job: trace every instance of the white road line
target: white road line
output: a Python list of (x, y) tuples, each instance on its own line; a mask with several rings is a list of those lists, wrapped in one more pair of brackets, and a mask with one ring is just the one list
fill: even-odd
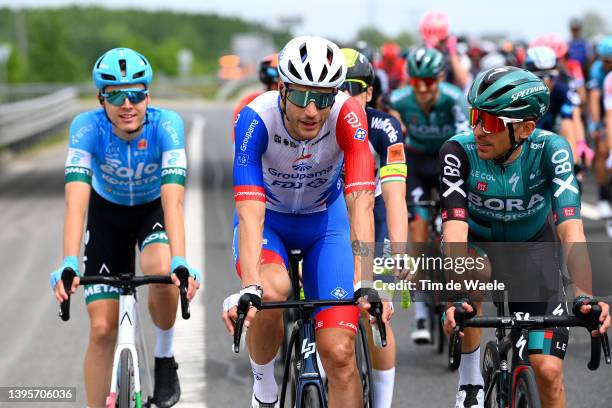
[(582, 217), (591, 220), (601, 220), (600, 215), (598, 210), (596, 206), (588, 203), (584, 201), (582, 201), (581, 206), (581, 213)]
[(175, 326), (175, 354), (180, 366), (179, 371), (182, 393), (179, 407), (192, 407), (205, 408), (204, 398), (205, 390), (205, 354), (204, 331), (205, 316), (204, 311), (204, 293), (207, 289), (205, 279), (204, 263), (205, 255), (204, 201), (202, 179), (204, 153), (205, 118), (200, 115), (196, 115), (186, 142), (188, 158), (188, 176), (185, 197), (185, 208), (186, 248), (188, 263), (203, 273), (201, 287), (191, 305), (191, 318), (184, 321), (180, 315), (180, 307)]

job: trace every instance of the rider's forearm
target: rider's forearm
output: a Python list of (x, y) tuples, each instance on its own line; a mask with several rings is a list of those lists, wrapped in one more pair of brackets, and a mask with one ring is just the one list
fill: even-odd
[(372, 281), (372, 264), (374, 233), (374, 219), (373, 215), (374, 199), (373, 191), (365, 190), (360, 190), (346, 195), (346, 199), (349, 215), (350, 231), (350, 235), (354, 258), (354, 283), (364, 280)]
[(563, 250), (567, 266), (574, 288), (574, 292), (575, 296), (584, 295), (592, 296), (592, 274), (590, 260), (585, 236), (582, 221), (578, 219), (570, 219), (558, 225), (557, 228), (558, 234), (563, 246)]
[(177, 184), (164, 184), (161, 188), (161, 198), (164, 215), (164, 226), (169, 240), (171, 256), (176, 256), (185, 257), (185, 235), (184, 212), (184, 186)]
[(405, 253), (406, 247), (406, 243), (408, 240), (408, 216), (405, 198), (406, 186), (405, 182), (389, 182), (382, 185), (382, 193), (385, 205), (388, 232), (392, 247), (391, 250), (394, 254), (400, 253), (401, 254)]
[(65, 185), (65, 212), (64, 223), (63, 246), (63, 253), (64, 257), (69, 256), (78, 256), (80, 252), (80, 247), (91, 188), (90, 184), (79, 182), (72, 182)]
[(590, 120), (595, 123), (599, 123), (601, 120), (601, 112), (600, 105), (601, 91), (594, 89), (592, 89), (589, 94), (589, 112)]
[(238, 229), (238, 242), (240, 269), (243, 286), (247, 286), (251, 284), (257, 284), (261, 285), (259, 266), (262, 252), (263, 238), (263, 229), (265, 214), (265, 204), (261, 202), (248, 200), (235, 203), (239, 220)]

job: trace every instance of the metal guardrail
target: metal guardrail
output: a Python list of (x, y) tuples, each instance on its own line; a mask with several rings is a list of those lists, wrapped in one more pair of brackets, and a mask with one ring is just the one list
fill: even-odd
[(5, 146), (31, 138), (63, 124), (72, 119), (78, 108), (77, 104), (78, 90), (74, 87), (69, 87), (48, 95), (28, 100), (0, 105), (0, 146)]

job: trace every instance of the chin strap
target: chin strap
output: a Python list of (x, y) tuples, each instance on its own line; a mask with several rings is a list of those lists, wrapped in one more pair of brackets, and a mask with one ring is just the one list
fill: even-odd
[(510, 149), (505, 153), (493, 159), (494, 163), (498, 165), (503, 165), (517, 149), (521, 146), (525, 139), (520, 139), (520, 141), (516, 143), (515, 137), (514, 126), (511, 122), (508, 127), (509, 133), (510, 145)]

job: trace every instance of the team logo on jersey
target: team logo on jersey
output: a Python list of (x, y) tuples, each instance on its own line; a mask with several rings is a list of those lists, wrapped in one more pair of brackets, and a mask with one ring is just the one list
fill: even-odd
[(236, 159), (238, 164), (238, 165), (245, 166), (247, 166), (249, 156), (247, 154), (241, 153), (239, 154), (238, 155)]
[(476, 187), (477, 191), (484, 192), (486, 192), (488, 187), (486, 182), (477, 182)]
[(575, 214), (575, 208), (573, 207), (565, 207), (563, 210), (565, 218), (566, 217), (574, 216)]
[(312, 154), (307, 154), (299, 157), (295, 160), (294, 161), (292, 167), (293, 169), (300, 172), (304, 172), (310, 170), (313, 166), (308, 163), (308, 161), (312, 156)]
[(139, 140), (137, 144), (137, 147), (139, 150), (143, 150), (147, 149), (148, 144), (146, 139), (142, 138), (144, 139)]
[(349, 112), (348, 114), (344, 116), (344, 118), (349, 125), (354, 128), (358, 128), (361, 124), (359, 118), (356, 114), (355, 112)]
[(515, 171), (511, 177), (508, 182), (512, 185), (512, 192), (514, 193), (516, 189), (517, 183), (519, 180), (519, 176), (518, 176)]
[(405, 157), (403, 144), (399, 143), (387, 147), (387, 164), (401, 163), (405, 163)]
[(338, 299), (342, 299), (346, 297), (348, 293), (347, 292), (344, 288), (338, 286), (334, 289), (333, 290), (331, 293), (332, 296)]
[(363, 141), (366, 139), (367, 131), (361, 128), (358, 128), (353, 138), (362, 141)]
[(281, 137), (278, 135), (274, 135), (274, 142), (280, 144), (281, 144)]

